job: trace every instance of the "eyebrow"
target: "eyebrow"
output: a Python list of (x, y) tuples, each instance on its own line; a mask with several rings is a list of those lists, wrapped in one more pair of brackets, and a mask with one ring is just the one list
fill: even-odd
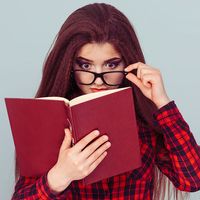
[[(120, 57), (115, 57), (111, 58), (107, 60), (104, 61), (104, 63), (106, 63), (114, 61), (120, 61), (123, 59)], [(77, 60), (82, 60), (92, 63), (93, 61), (83, 57), (80, 56), (75, 59)]]

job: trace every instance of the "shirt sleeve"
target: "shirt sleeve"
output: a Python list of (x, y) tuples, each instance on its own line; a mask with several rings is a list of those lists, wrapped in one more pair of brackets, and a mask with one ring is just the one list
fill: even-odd
[(156, 156), (156, 163), (158, 167), (173, 183), (179, 190), (194, 192), (195, 191), (200, 190), (200, 148), (197, 144), (192, 134), (188, 125), (183, 118), (176, 105), (174, 101), (172, 101), (155, 112), (154, 114), (155, 126), (159, 126), (162, 132), (163, 138), (163, 145), (161, 145)]
[(47, 180), (47, 173), (39, 178), (28, 177), (20, 176), (20, 177), (15, 186), (15, 190), (13, 196), (12, 195), (12, 200), (21, 200), (19, 199), (28, 200), (40, 199), (43, 200), (62, 200), (66, 199), (68, 189), (64, 190), (62, 193), (56, 194), (51, 191), (48, 185)]

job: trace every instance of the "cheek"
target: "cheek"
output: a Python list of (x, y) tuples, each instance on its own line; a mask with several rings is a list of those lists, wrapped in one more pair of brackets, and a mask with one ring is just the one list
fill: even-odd
[(80, 81), (80, 77), (75, 75), (74, 78), (75, 81), (77, 85), (78, 85), (78, 84)]
[(89, 86), (85, 85), (77, 84), (79, 88), (82, 92), (82, 94), (86, 94), (91, 93)]
[(109, 90), (110, 89), (116, 89), (120, 86), (110, 86)]

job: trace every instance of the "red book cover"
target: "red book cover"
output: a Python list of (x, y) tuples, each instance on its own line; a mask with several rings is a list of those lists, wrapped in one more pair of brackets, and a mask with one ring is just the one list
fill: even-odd
[(72, 127), (75, 143), (81, 139), (90, 132), (96, 129), (100, 131), (101, 135), (105, 134), (108, 135), (111, 146), (108, 150), (108, 154), (96, 169), (88, 176), (83, 179), (85, 184), (90, 184), (109, 177), (133, 170), (141, 166), (141, 161), (138, 137), (138, 131), (136, 121), (132, 90), (129, 86), (128, 88), (116, 89), (111, 93), (101, 92), (97, 95), (101, 94), (105, 95), (85, 100), (73, 105), (66, 106), (64, 101), (55, 100), (33, 99), (5, 98), (5, 100), (15, 145), (17, 157), (19, 163), (20, 175), (27, 176), (40, 176), (49, 170), (57, 161), (59, 149), (64, 137), (64, 128), (69, 127), (68, 118)]

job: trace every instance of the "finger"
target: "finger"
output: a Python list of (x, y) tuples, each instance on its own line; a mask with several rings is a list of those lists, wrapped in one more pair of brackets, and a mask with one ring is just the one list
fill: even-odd
[(155, 73), (153, 69), (149, 68), (142, 68), (140, 72), (140, 78), (143, 84), (144, 85), (149, 88), (149, 86), (150, 88), (152, 84), (151, 83), (151, 82), (153, 79), (155, 75)]
[(158, 81), (159, 83), (160, 78), (159, 80), (155, 74), (145, 74), (142, 76), (142, 80), (143, 84), (147, 83), (147, 82), (151, 84), (151, 85), (155, 85)]
[(137, 73), (137, 77), (140, 79), (142, 79), (142, 76), (145, 74), (153, 74), (155, 71), (153, 68), (146, 65), (140, 65), (138, 68)]
[(87, 135), (76, 144), (75, 143), (74, 149), (76, 152), (80, 152), (81, 151), (93, 140), (101, 133), (97, 130), (95, 130), (93, 131)]
[(61, 151), (65, 150), (71, 147), (72, 135), (69, 129), (67, 128), (63, 131), (65, 131), (65, 136), (60, 148), (60, 152)]
[(140, 67), (140, 77), (145, 74), (147, 74), (151, 73), (152, 74), (153, 73), (153, 69), (146, 67)]
[(129, 68), (129, 72), (130, 72), (134, 74), (140, 79), (141, 79), (142, 73), (146, 72), (144, 71), (148, 72), (149, 70), (149, 73), (152, 69), (150, 67), (143, 63), (140, 62), (138, 63), (128, 66), (126, 69), (128, 69), (128, 67), (131, 67)]
[(133, 70), (134, 69), (138, 69), (139, 65), (140, 66), (145, 64), (141, 62), (137, 62), (137, 63), (132, 64), (128, 66), (124, 69), (124, 71), (129, 72)]
[(87, 158), (94, 152), (95, 152), (95, 150), (99, 148), (101, 145), (107, 141), (108, 141), (108, 136), (104, 135), (102, 136), (96, 140), (84, 149), (81, 154), (82, 159), (86, 159)]
[(104, 153), (100, 155), (98, 159), (89, 166), (89, 169), (88, 174), (90, 174), (93, 170), (94, 172), (94, 170), (103, 160), (106, 156), (107, 154), (107, 152), (104, 152)]
[(144, 86), (148, 87), (146, 88), (151, 88), (152, 86), (152, 82), (151, 84), (152, 79), (152, 75), (150, 74), (144, 74), (141, 79)]
[(129, 74), (125, 77), (129, 80), (139, 88), (142, 90), (144, 86), (143, 87), (142, 81), (133, 74), (131, 73), (127, 73)]
[(88, 166), (89, 166), (99, 158), (109, 147), (110, 149), (111, 143), (109, 142), (104, 143), (101, 147), (100, 147), (92, 154), (88, 157), (87, 162), (86, 162)]
[(142, 66), (144, 67), (140, 67), (140, 70), (139, 69), (137, 70), (141, 72), (140, 73), (140, 79), (143, 75), (148, 74), (157, 74), (158, 72), (159, 71), (154, 68), (153, 68), (146, 66)]

